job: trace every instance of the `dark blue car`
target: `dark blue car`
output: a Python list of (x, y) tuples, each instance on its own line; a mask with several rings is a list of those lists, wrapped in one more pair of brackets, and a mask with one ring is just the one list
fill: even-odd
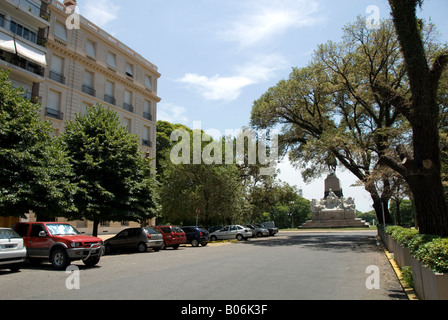
[(190, 243), (193, 247), (197, 247), (200, 243), (203, 247), (207, 245), (209, 241), (209, 232), (203, 228), (195, 226), (184, 226), (186, 227), (182, 227), (182, 229), (185, 233), (187, 238), (187, 243)]

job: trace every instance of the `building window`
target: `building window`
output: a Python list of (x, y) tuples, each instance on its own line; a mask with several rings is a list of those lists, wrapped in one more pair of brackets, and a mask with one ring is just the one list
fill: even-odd
[(143, 117), (148, 120), (152, 121), (153, 120), (152, 117), (151, 106), (151, 102), (147, 100), (145, 100), (144, 103), (144, 108)]
[[(37, 43), (37, 33), (29, 29), (14, 21), (10, 21), (10, 30), (15, 34), (21, 37), (34, 43)], [(3, 26), (4, 22), (4, 17), (0, 19), (0, 25)]]
[(87, 40), (86, 45), (86, 54), (92, 57), (95, 57), (96, 59), (96, 45), (93, 41), (89, 40)]
[(132, 65), (128, 63), (126, 65), (126, 75), (132, 78), (134, 77), (133, 70), (134, 70), (133, 65)]
[(127, 129), (128, 133), (132, 133), (132, 120), (128, 118), (124, 118), (124, 122), (125, 126)]
[(143, 133), (143, 137), (142, 142), (143, 146), (152, 147), (152, 143), (150, 139), (150, 128), (146, 126), (144, 126)]
[(64, 59), (60, 57), (53, 55), (52, 60), (52, 64), (50, 72), (50, 79), (51, 79), (60, 83), (65, 84), (65, 78), (63, 74), (63, 71)]
[(82, 90), (83, 92), (95, 97), (96, 95), (96, 91), (94, 88), (94, 75), (93, 73), (86, 70), (84, 73), (84, 77)]
[(128, 111), (131, 112), (133, 112), (132, 99), (132, 93), (130, 91), (126, 90), (125, 89), (124, 96), (124, 101), (123, 108)]
[(61, 40), (65, 42), (67, 42), (67, 31), (65, 25), (59, 22), (56, 22), (54, 26), (54, 36)]
[(149, 89), (152, 89), (152, 78), (150, 76), (146, 75), (145, 78), (145, 87)]
[(110, 82), (111, 81), (106, 81), (105, 96), (104, 100), (109, 103), (115, 105), (116, 105), (116, 101), (114, 93), (114, 83)]
[(62, 93), (51, 90), (49, 90), (48, 97), (47, 106), (45, 115), (52, 118), (60, 120), (64, 119), (63, 118), (63, 114), (60, 110), (61, 100), (61, 94)]
[(107, 62), (109, 66), (115, 69), (116, 69), (116, 55), (110, 52), (108, 52), (107, 58)]
[(5, 27), (5, 16), (2, 14), (0, 14), (0, 27)]

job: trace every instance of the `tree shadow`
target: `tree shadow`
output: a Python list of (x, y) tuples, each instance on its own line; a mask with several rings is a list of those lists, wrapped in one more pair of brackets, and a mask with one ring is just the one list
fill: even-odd
[(260, 239), (244, 242), (243, 245), (248, 245), (272, 247), (289, 246), (295, 246), (301, 248), (306, 248), (319, 251), (346, 252), (372, 252), (372, 250), (379, 250), (374, 233), (370, 234), (348, 233), (344, 234), (338, 233), (322, 233), (310, 234), (298, 234), (286, 235), (274, 238)]

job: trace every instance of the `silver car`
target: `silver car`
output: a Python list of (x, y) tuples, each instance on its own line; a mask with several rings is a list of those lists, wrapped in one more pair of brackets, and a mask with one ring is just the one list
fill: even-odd
[(9, 269), (13, 272), (17, 272), (21, 267), (26, 257), (27, 251), (24, 245), (23, 238), (17, 233), (13, 230), (9, 228), (0, 228), (0, 269)]
[(158, 251), (164, 246), (163, 235), (159, 231), (154, 228), (150, 227), (146, 227), (142, 228), (129, 228), (125, 229), (120, 232), (115, 236), (109, 239), (104, 242), (106, 250), (106, 254), (111, 254), (114, 250), (127, 249), (136, 249), (140, 252), (146, 252), (148, 248), (152, 248), (154, 251)]
[(249, 228), (239, 225), (228, 225), (210, 234), (210, 241), (223, 240), (232, 239), (236, 239), (240, 241), (245, 240), (252, 236), (252, 232)]
[(252, 230), (253, 237), (259, 237), (257, 238), (264, 237), (268, 237), (269, 235), (269, 230), (265, 228), (249, 224), (247, 224), (246, 227)]

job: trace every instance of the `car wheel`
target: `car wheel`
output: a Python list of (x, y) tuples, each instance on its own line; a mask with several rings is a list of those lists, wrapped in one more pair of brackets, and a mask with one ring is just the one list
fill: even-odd
[(20, 264), (16, 264), (9, 266), (10, 271), (14, 273), (19, 271), (21, 269), (22, 265), (22, 263), (18, 263)]
[(167, 247), (165, 242), (164, 242), (161, 248), (162, 250), (166, 250)]
[(153, 250), (154, 252), (158, 252), (161, 248), (162, 247), (154, 247)]
[(105, 249), (105, 254), (111, 254), (113, 251), (112, 245), (108, 244), (106, 244)]
[(201, 245), (203, 246), (207, 246), (208, 243), (206, 242), (202, 242)]
[(99, 260), (100, 262), (100, 257), (91, 257), (91, 258), (83, 260), (83, 262), (86, 266), (91, 267), (93, 267), (98, 264)]
[(244, 238), (243, 235), (239, 234), (237, 234), (236, 239), (239, 241), (243, 241)]
[(143, 253), (147, 251), (147, 247), (145, 243), (144, 242), (140, 242), (142, 243), (139, 243), (137, 247), (138, 251), (138, 252)]
[(210, 238), (210, 241), (217, 241), (218, 240), (216, 236), (214, 235), (213, 234)]
[(257, 237), (261, 238), (263, 235), (261, 232), (258, 232), (257, 235)]
[(175, 250), (179, 248), (179, 244), (175, 244), (177, 245), (173, 245), (172, 248)]
[(199, 241), (197, 239), (193, 239), (191, 243), (192, 246), (194, 247), (198, 247), (199, 245)]
[(57, 248), (51, 252), (50, 261), (51, 262), (54, 269), (58, 270), (62, 270), (66, 269), (67, 266), (70, 265), (70, 260), (68, 255), (65, 249), (61, 248)]

